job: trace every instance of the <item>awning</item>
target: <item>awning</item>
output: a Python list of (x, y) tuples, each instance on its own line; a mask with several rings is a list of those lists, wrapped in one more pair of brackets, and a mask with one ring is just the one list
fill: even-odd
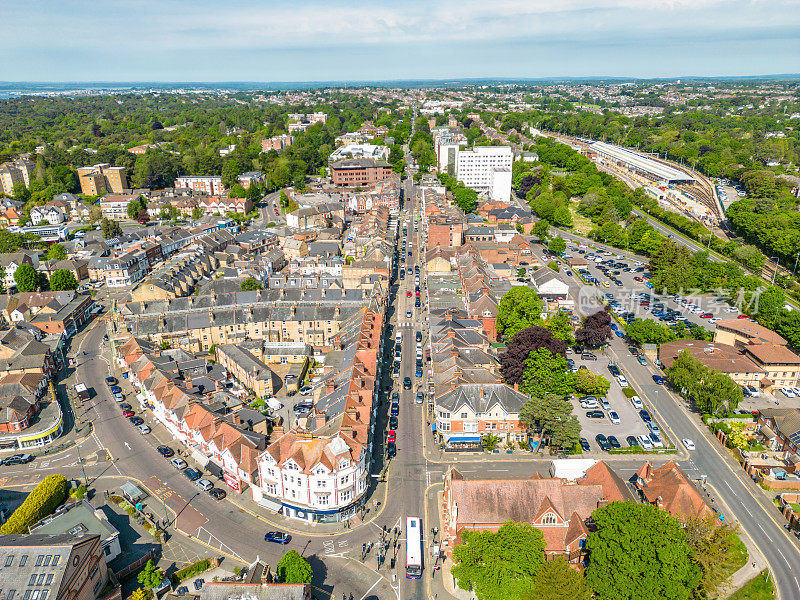
[(476, 443), (474, 444), (480, 443), (480, 436), (453, 436), (448, 439), (447, 443), (451, 444), (460, 443)]
[(267, 509), (275, 512), (279, 512), (281, 510), (282, 506), (281, 502), (272, 499), (267, 497), (262, 497), (258, 502), (259, 505)]
[(223, 469), (218, 465), (214, 462), (209, 460), (207, 464), (203, 468), (214, 476), (218, 478), (223, 478)]

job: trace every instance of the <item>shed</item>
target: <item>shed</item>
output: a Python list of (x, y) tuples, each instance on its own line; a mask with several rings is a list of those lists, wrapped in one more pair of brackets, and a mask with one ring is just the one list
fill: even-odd
[(126, 499), (134, 505), (148, 497), (148, 494), (130, 482), (129, 481), (122, 484), (120, 488), (123, 495)]

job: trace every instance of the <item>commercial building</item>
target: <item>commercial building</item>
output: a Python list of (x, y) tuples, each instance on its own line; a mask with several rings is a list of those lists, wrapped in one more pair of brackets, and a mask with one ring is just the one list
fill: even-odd
[(181, 176), (176, 179), (174, 187), (180, 189), (188, 189), (214, 196), (220, 196), (224, 191), (224, 187), (222, 184), (221, 176)]
[(20, 599), (37, 600), (113, 600), (121, 598), (121, 588), (108, 569), (100, 535), (82, 534), (68, 534), (50, 535), (34, 533), (32, 534), (0, 535), (0, 563), (3, 567), (0, 571), (0, 588), (5, 594), (6, 600), (16, 596)]
[(361, 158), (377, 160), (388, 160), (390, 153), (390, 149), (384, 145), (362, 144), (348, 144), (348, 145), (337, 147), (329, 157), (329, 163), (333, 163), (339, 160)]
[(437, 158), (438, 171), (443, 172), (448, 172), (451, 176), (455, 173), (456, 157), (459, 149), (467, 144), (467, 139), (465, 134), (459, 129), (439, 128), (432, 131), (433, 137), (434, 148)]
[(510, 147), (504, 146), (477, 146), (470, 150), (461, 150), (456, 153), (456, 160), (455, 177), (466, 186), (489, 195), (492, 199), (503, 202), (508, 202), (510, 198), (511, 186), (511, 172), (513, 161), (513, 153)]
[(84, 499), (65, 504), (58, 508), (55, 513), (41, 520), (30, 528), (31, 533), (50, 535), (73, 534), (79, 534), (100, 535), (101, 545), (107, 561), (112, 561), (122, 553), (119, 538), (119, 532), (109, 521), (106, 515), (100, 510), (94, 508)]
[(108, 163), (100, 163), (92, 166), (81, 167), (77, 169), (78, 176), (81, 186), (81, 190), (84, 195), (95, 196), (111, 193), (122, 194), (128, 187), (126, 168), (112, 166)]
[(330, 170), (331, 182), (335, 185), (346, 187), (365, 186), (374, 184), (390, 176), (392, 172), (392, 168), (390, 164), (384, 161), (362, 158), (364, 159), (347, 159), (336, 162), (330, 165)]

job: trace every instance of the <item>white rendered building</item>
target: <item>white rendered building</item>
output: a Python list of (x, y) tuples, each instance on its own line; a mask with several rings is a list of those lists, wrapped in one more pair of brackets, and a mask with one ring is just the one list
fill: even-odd
[(513, 152), (509, 146), (477, 146), (470, 150), (463, 150), (458, 152), (456, 156), (456, 178), (467, 186), (480, 192), (484, 192), (490, 195), (492, 199), (500, 201), (508, 201), (510, 197), (511, 185), (511, 172), (513, 160)]

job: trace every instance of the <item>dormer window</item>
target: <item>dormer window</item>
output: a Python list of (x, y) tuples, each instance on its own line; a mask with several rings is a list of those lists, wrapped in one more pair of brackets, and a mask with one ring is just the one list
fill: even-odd
[(556, 515), (550, 512), (550, 513), (545, 514), (542, 519), (542, 525), (556, 525), (557, 523), (557, 519)]

